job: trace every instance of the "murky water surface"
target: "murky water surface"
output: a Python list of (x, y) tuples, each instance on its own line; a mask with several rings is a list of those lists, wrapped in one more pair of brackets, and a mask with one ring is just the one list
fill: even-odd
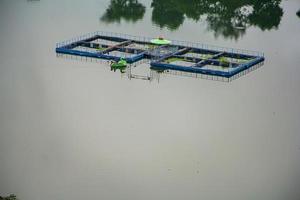
[[(208, 0), (126, 0), (91, 0), (87, 1), (73, 0), (43, 0), (37, 1), (13, 0), (0, 0), (0, 196), (14, 193), (22, 200), (78, 200), (82, 199), (129, 200), (137, 199), (236, 200), (299, 200), (300, 170), (300, 88), (300, 19), (299, 14), (300, 0), (265, 0), (261, 1), (247, 0), (224, 1)], [(114, 73), (105, 63), (95, 63), (80, 59), (57, 58), (54, 50), (56, 42), (96, 30), (116, 32), (150, 37), (163, 36), (169, 38), (265, 52), (266, 62), (264, 66), (253, 72), (232, 82), (227, 83), (163, 74), (158, 81), (151, 82), (137, 78), (148, 73), (145, 63), (133, 69), (137, 76), (129, 79), (118, 71)]]

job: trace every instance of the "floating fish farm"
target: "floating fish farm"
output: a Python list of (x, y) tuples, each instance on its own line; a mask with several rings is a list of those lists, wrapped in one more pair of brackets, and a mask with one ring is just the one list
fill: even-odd
[[(166, 44), (162, 42), (158, 44), (153, 44), (153, 38), (141, 37), (123, 34), (104, 32), (99, 31), (81, 36), (62, 42), (56, 44), (56, 53), (60, 54), (64, 54), (108, 60), (113, 62), (117, 62), (124, 59), (128, 64), (137, 64), (142, 60), (148, 60), (150, 69), (162, 72), (167, 71), (196, 74), (228, 79), (233, 79), (262, 65), (265, 59), (263, 53), (254, 51), (221, 47), (197, 43), (173, 40), (166, 40)], [(154, 40), (164, 40), (162, 37)]]

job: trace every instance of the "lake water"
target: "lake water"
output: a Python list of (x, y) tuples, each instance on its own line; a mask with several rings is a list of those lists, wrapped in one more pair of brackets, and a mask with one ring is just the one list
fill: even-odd
[[(15, 194), (22, 200), (77, 200), (84, 199), (129, 200), (137, 199), (150, 200), (200, 200), (254, 200), (298, 200), (300, 180), (300, 88), (300, 17), (296, 14), (300, 8), (300, 0), (266, 0), (260, 1), (248, 0), (222, 1), (208, 0), (145, 0), (141, 1), (107, 0), (91, 0), (87, 1), (73, 0), (42, 0), (38, 1), (14, 0), (0, 0), (0, 196)], [(105, 64), (56, 57), (55, 50), (56, 42), (98, 30), (152, 37), (161, 36), (173, 39), (260, 51), (264, 52), (266, 57), (265, 65), (252, 73), (228, 83), (163, 74), (158, 82), (129, 79), (118, 72), (114, 73)]]

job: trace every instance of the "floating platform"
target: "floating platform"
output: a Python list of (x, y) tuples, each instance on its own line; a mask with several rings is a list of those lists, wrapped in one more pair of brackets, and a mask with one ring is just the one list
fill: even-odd
[(138, 63), (139, 60), (149, 59), (150, 68), (155, 70), (162, 71), (168, 70), (185, 72), (228, 78), (234, 77), (243, 72), (248, 71), (253, 67), (257, 65), (261, 65), (265, 59), (263, 53), (259, 52), (246, 50), (227, 48), (197, 43), (186, 42), (182, 41), (171, 40), (171, 44), (163, 45), (155, 45), (151, 43), (152, 38), (134, 36), (123, 34), (103, 32), (95, 32), (56, 44), (56, 52), (60, 54), (65, 54), (109, 60), (118, 61), (122, 58), (131, 64)]

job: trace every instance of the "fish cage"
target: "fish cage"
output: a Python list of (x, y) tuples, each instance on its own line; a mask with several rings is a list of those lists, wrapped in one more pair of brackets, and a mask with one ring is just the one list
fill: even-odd
[(264, 62), (264, 54), (260, 52), (240, 49), (236, 49), (203, 44), (176, 40), (170, 40), (171, 44), (161, 45), (156, 45), (150, 42), (154, 38), (134, 36), (125, 34), (98, 31), (98, 32), (91, 33), (58, 43), (56, 46), (56, 52), (59, 54), (64, 54), (99, 59), (117, 61), (124, 59), (130, 64), (138, 64), (138, 61), (149, 59), (149, 67), (163, 70), (167, 70), (221, 77), (231, 79), (229, 78), (238, 77), (240, 73), (251, 70), (251, 68)]

